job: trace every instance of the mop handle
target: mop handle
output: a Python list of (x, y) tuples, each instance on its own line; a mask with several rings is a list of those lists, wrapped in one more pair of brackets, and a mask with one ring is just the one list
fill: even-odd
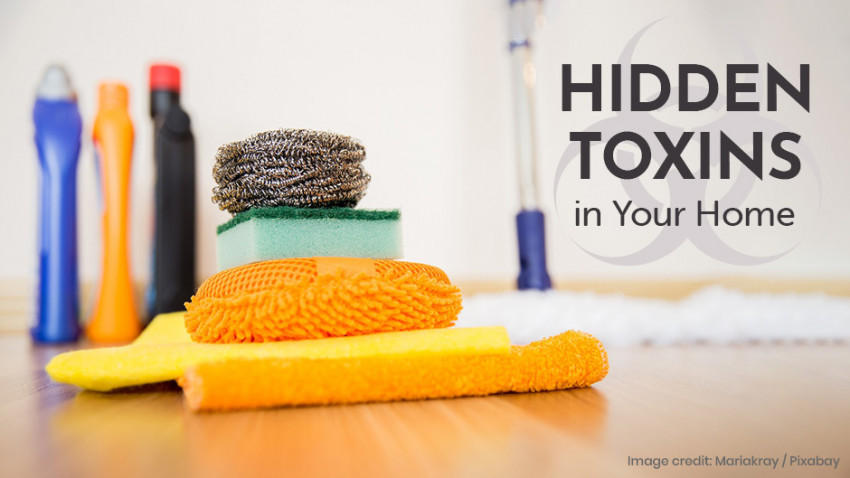
[(536, 177), (537, 150), (536, 115), (534, 106), (535, 70), (532, 55), (530, 33), (533, 27), (533, 20), (539, 6), (539, 0), (510, 0), (511, 18), (510, 44), (515, 112), (516, 148), (521, 212), (516, 216), (520, 263), (520, 271), (517, 282), (518, 290), (533, 289), (545, 290), (551, 288), (551, 281), (546, 267), (544, 215), (539, 209), (539, 198)]

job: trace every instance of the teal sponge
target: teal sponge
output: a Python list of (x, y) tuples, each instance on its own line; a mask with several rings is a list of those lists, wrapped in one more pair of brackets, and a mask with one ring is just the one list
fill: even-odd
[(351, 257), (381, 259), (396, 259), (402, 257), (401, 226), (399, 210), (370, 210), (339, 207), (333, 208), (311, 208), (276, 207), (272, 208), (254, 208), (235, 215), (232, 219), (217, 227), (217, 263), (219, 271), (253, 262), (277, 259), (304, 257)]

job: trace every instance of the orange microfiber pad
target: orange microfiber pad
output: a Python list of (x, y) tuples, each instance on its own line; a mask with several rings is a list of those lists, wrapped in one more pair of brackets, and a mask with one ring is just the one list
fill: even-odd
[(399, 261), (346, 258), (318, 257), (314, 258), (272, 260), (245, 265), (217, 273), (203, 283), (187, 307), (185, 326), (193, 341), (207, 343), (228, 343), (259, 342), (361, 335), (374, 333), (448, 327), (453, 324), (461, 308), (461, 293), (441, 269), (428, 265)]
[(600, 342), (589, 334), (575, 331), (568, 332), (524, 346), (514, 346), (509, 354), (444, 356), (440, 357), (384, 357), (378, 356), (349, 359), (299, 359), (233, 360), (203, 363), (188, 369), (180, 382), (191, 410), (221, 410), (294, 405), (334, 404), (486, 395), (495, 393), (545, 391), (588, 386), (604, 378), (608, 370), (607, 354)]

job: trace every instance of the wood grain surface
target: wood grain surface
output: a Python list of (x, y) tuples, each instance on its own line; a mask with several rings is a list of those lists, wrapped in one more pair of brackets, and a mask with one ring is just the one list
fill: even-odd
[[(198, 415), (185, 410), (179, 389), (172, 384), (124, 393), (93, 393), (50, 382), (42, 370), (48, 358), (71, 347), (36, 347), (23, 334), (0, 334), (0, 468), (0, 476), (137, 477), (348, 476), (520, 477), (529, 476), (811, 476), (850, 477), (850, 344), (725, 346), (614, 349), (610, 352), (611, 374), (594, 388), (547, 393), (332, 407), (313, 407)], [(715, 456), (781, 456), (787, 454), (841, 458), (838, 468), (765, 469), (758, 467), (628, 467), (628, 457), (680, 457)]]

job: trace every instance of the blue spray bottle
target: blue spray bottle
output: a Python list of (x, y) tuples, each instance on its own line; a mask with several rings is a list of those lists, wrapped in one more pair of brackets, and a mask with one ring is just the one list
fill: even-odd
[(36, 322), (30, 333), (36, 342), (51, 343), (76, 341), (80, 333), (79, 318), (78, 271), (77, 253), (76, 174), (81, 142), (82, 122), (77, 105), (76, 96), (65, 70), (58, 66), (50, 66), (45, 73), (38, 90), (33, 116), (40, 167), (40, 205), (38, 279)]

